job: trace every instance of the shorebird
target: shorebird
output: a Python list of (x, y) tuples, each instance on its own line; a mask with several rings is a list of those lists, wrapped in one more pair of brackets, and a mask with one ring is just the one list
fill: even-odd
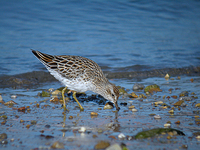
[(63, 105), (65, 111), (66, 107), (64, 93), (67, 88), (73, 91), (73, 97), (78, 104), (80, 108), (80, 110), (84, 110), (84, 109), (81, 105), (76, 97), (76, 92), (81, 92), (92, 91), (102, 96), (113, 103), (118, 111), (121, 108), (118, 105), (117, 101), (119, 97), (119, 91), (117, 87), (106, 78), (98, 64), (91, 60), (87, 58), (79, 56), (65, 55), (51, 55), (42, 53), (38, 51), (32, 50), (33, 53), (47, 69), (50, 73), (52, 75), (63, 84), (65, 85), (65, 87), (62, 91)]

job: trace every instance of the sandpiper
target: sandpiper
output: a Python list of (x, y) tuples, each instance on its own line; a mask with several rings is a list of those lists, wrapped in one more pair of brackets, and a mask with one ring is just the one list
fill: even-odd
[(32, 50), (33, 54), (40, 60), (40, 62), (44, 64), (47, 69), (50, 73), (52, 75), (63, 84), (66, 86), (62, 91), (63, 105), (65, 111), (66, 107), (64, 93), (67, 88), (68, 88), (73, 91), (73, 97), (78, 104), (80, 108), (80, 110), (84, 110), (84, 109), (79, 102), (76, 97), (76, 92), (81, 92), (92, 91), (103, 96), (106, 99), (114, 103), (117, 111), (121, 108), (119, 107), (118, 106), (117, 101), (119, 97), (119, 91), (117, 87), (112, 83), (110, 83), (103, 73), (101, 69), (98, 64), (91, 60), (87, 58), (79, 56), (65, 55), (55, 55), (55, 56), (47, 54), (42, 53), (38, 51)]

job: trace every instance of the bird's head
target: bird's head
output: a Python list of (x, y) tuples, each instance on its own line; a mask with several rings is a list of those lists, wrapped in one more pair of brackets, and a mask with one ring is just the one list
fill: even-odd
[(117, 103), (119, 96), (119, 91), (117, 87), (115, 87), (117, 86), (111, 83), (109, 81), (106, 85), (105, 89), (101, 95), (106, 99), (110, 101), (115, 104), (116, 110), (118, 110), (119, 112), (120, 108), (119, 106), (118, 108), (118, 103)]

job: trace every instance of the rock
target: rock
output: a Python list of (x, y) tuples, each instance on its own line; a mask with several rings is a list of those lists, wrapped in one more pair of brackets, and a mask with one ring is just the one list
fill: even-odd
[(18, 104), (12, 100), (9, 101), (3, 104), (6, 105), (12, 106), (16, 104)]
[(160, 134), (172, 132), (174, 133), (175, 131), (177, 134), (178, 135), (186, 135), (181, 131), (176, 129), (170, 128), (154, 128), (156, 129), (151, 129), (146, 131), (142, 131), (135, 135), (135, 139), (143, 139), (153, 137)]
[(161, 92), (162, 91), (158, 85), (155, 84), (147, 86), (144, 90), (145, 93), (149, 93), (153, 94), (155, 92)]
[(129, 93), (129, 97), (132, 98), (138, 98), (138, 97), (133, 91), (130, 95)]
[(45, 128), (50, 128), (51, 126), (47, 124), (46, 126), (45, 124)]
[(178, 96), (174, 95), (170, 97), (173, 97), (171, 98), (177, 99)]
[(182, 102), (183, 104), (184, 102), (185, 101), (181, 100), (173, 104), (175, 106), (181, 106)]
[(130, 111), (135, 112), (139, 111), (138, 110), (134, 108)]
[(196, 107), (200, 107), (200, 103), (198, 103), (194, 106)]
[(31, 120), (31, 125), (33, 125), (37, 124), (37, 121), (35, 120)]
[(48, 91), (52, 93), (54, 90), (55, 89), (52, 88), (48, 89)]
[(1, 144), (8, 144), (8, 141), (7, 140), (3, 140), (2, 139)]
[(110, 143), (106, 141), (102, 141), (98, 142), (95, 146), (95, 149), (98, 149), (96, 150), (101, 149), (105, 149), (110, 146)]
[(109, 102), (105, 104), (104, 109), (113, 109), (114, 108), (113, 103)]
[(125, 139), (127, 137), (122, 133), (121, 132), (118, 136), (119, 139)]
[(179, 96), (180, 97), (188, 96), (189, 93), (186, 91), (184, 91), (180, 93)]
[(29, 124), (27, 125), (26, 126), (27, 130), (28, 129), (32, 126)]
[(98, 113), (94, 112), (91, 112), (91, 116), (98, 116)]
[(73, 119), (73, 116), (69, 116), (68, 119), (71, 119), (69, 120)]
[(200, 140), (200, 135), (196, 136), (196, 139), (199, 140)]
[(64, 149), (64, 144), (58, 141), (57, 141), (55, 142), (54, 142), (52, 146), (51, 147), (51, 148), (58, 149)]
[(11, 95), (12, 100), (13, 99), (16, 99), (17, 97), (17, 95)]
[(169, 74), (166, 74), (164, 78), (167, 80), (171, 77), (170, 76)]
[(135, 83), (133, 87), (134, 92), (135, 91), (142, 90), (144, 89), (144, 85), (139, 83)]
[(171, 124), (167, 123), (163, 125), (165, 126), (163, 127), (167, 128), (171, 127)]
[(163, 104), (163, 101), (158, 101), (153, 103), (156, 105)]
[(51, 93), (54, 97), (55, 96), (61, 95), (61, 91), (57, 90), (56, 90)]
[(154, 119), (161, 119), (161, 116), (160, 115), (156, 115), (155, 114)]
[(7, 134), (6, 133), (2, 133), (1, 135), (0, 133), (0, 141), (4, 139), (7, 139)]
[(25, 121), (21, 119), (20, 122), (21, 123), (23, 123)]
[(168, 111), (169, 113), (173, 114), (174, 112), (174, 110), (172, 109)]
[(99, 133), (103, 133), (103, 131), (100, 127), (97, 131)]
[(0, 116), (0, 118), (6, 119), (9, 118), (5, 115), (1, 115), (3, 116)]
[(83, 133), (86, 132), (86, 128), (85, 127), (81, 127), (78, 131), (79, 133)]
[(47, 91), (42, 91), (42, 92), (41, 96), (44, 97), (50, 97), (50, 93), (46, 92)]
[(139, 98), (143, 98), (146, 99), (147, 98), (144, 94), (140, 94), (139, 97)]
[(0, 96), (0, 102), (4, 100), (3, 99), (1, 95)]
[(122, 150), (122, 149), (119, 144), (116, 143), (106, 148), (105, 150)]
[(179, 120), (174, 123), (176, 124), (180, 124), (180, 121)]
[(120, 95), (124, 95), (127, 94), (127, 90), (126, 92), (125, 88), (118, 86), (117, 85), (119, 92)]
[(184, 97), (180, 97), (179, 100), (187, 101), (191, 101), (193, 99), (191, 97), (185, 96)]
[(136, 106), (132, 105), (127, 108), (131, 109), (136, 108), (134, 107)]

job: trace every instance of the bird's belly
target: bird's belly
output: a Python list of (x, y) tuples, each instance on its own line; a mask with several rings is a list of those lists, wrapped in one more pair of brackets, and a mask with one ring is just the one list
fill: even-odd
[(56, 71), (48, 69), (51, 74), (58, 80), (63, 84), (69, 88), (67, 89), (73, 90), (77, 92), (85, 92), (89, 90), (93, 91), (92, 90), (93, 86), (92, 83), (87, 81), (88, 82), (86, 82), (80, 78), (77, 78), (69, 79), (65, 77), (64, 77)]

